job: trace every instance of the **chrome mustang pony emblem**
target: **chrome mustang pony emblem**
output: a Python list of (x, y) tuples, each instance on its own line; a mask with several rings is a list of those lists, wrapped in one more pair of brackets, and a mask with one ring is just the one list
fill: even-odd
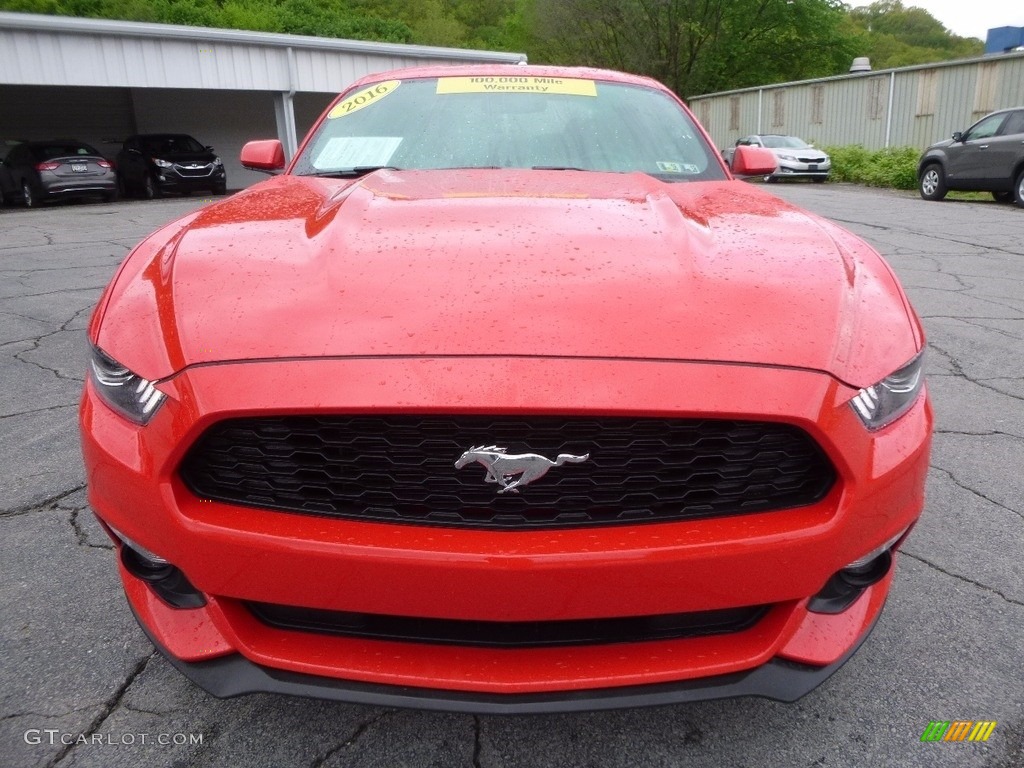
[(455, 463), (455, 468), (460, 469), (474, 461), (483, 465), (487, 471), (485, 482), (496, 483), (502, 486), (498, 493), (512, 492), (518, 494), (518, 488), (539, 479), (547, 473), (549, 469), (567, 463), (580, 463), (589, 459), (589, 453), (581, 456), (560, 453), (554, 461), (537, 454), (506, 454), (506, 448), (493, 445), (482, 445), (466, 450)]

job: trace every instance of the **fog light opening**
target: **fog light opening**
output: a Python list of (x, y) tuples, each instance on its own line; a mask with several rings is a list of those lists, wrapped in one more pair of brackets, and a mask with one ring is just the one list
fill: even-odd
[(167, 564), (168, 561), (152, 552), (139, 544), (125, 535), (117, 529), (109, 525), (106, 525), (120, 543), (128, 547), (136, 553), (143, 559), (153, 564)]
[(171, 607), (180, 609), (197, 608), (206, 605), (206, 600), (202, 593), (193, 586), (181, 570), (162, 558), (149, 558), (149, 553), (136, 548), (130, 540), (121, 536), (120, 559), (126, 570), (133, 576), (147, 583), (158, 597)]
[(838, 573), (839, 577), (850, 586), (863, 589), (881, 580), (891, 568), (892, 556), (890, 550), (886, 550), (864, 564), (854, 564), (846, 567)]
[(889, 572), (892, 566), (892, 550), (888, 548), (872, 554), (872, 559), (861, 558), (834, 574), (819, 593), (812, 597), (808, 604), (808, 610), (815, 613), (832, 614), (842, 613), (854, 603), (866, 589), (884, 578)]
[(127, 570), (134, 576), (148, 583), (159, 582), (171, 576), (176, 568), (168, 562), (151, 560), (125, 542), (121, 549), (121, 560)]

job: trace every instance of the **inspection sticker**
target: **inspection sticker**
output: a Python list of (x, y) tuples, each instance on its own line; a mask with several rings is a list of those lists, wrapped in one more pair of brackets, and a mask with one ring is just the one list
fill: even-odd
[(661, 161), (657, 161), (657, 165), (660, 171), (666, 173), (693, 174), (699, 173), (700, 169), (695, 165), (691, 163), (685, 163)]
[(336, 105), (328, 114), (328, 120), (348, 115), (380, 100), (396, 90), (401, 85), (401, 80), (392, 80), (373, 85), (347, 98)]
[(438, 78), (436, 94), (449, 94), (497, 92), (546, 93), (596, 97), (596, 83), (592, 80), (564, 78), (528, 76), (476, 76), (474, 77), (444, 77)]

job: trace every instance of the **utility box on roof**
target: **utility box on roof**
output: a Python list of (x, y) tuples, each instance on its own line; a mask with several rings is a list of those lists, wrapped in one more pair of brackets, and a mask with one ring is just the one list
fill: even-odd
[(985, 54), (997, 54), (1012, 51), (1024, 47), (1024, 27), (1017, 27), (1007, 26), (989, 29), (987, 35), (985, 50)]

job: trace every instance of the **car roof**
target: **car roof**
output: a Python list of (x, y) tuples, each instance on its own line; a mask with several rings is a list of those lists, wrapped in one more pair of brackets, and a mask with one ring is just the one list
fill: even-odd
[(66, 138), (68, 139), (61, 139), (39, 140), (24, 142), (26, 146), (33, 149), (43, 147), (57, 145), (76, 145), (91, 149), (94, 148), (86, 142), (76, 139)]
[(185, 137), (188, 138), (194, 138), (189, 134), (177, 132), (169, 132), (167, 133), (157, 133), (137, 134), (129, 137), (129, 139), (159, 139)]
[(652, 87), (664, 90), (668, 90), (665, 86), (652, 78), (599, 68), (511, 64), (472, 64), (468, 65), (437, 65), (413, 67), (375, 73), (364, 77), (352, 84), (353, 86), (393, 79), (412, 79), (442, 77), (484, 76), (522, 76), (588, 79)]

